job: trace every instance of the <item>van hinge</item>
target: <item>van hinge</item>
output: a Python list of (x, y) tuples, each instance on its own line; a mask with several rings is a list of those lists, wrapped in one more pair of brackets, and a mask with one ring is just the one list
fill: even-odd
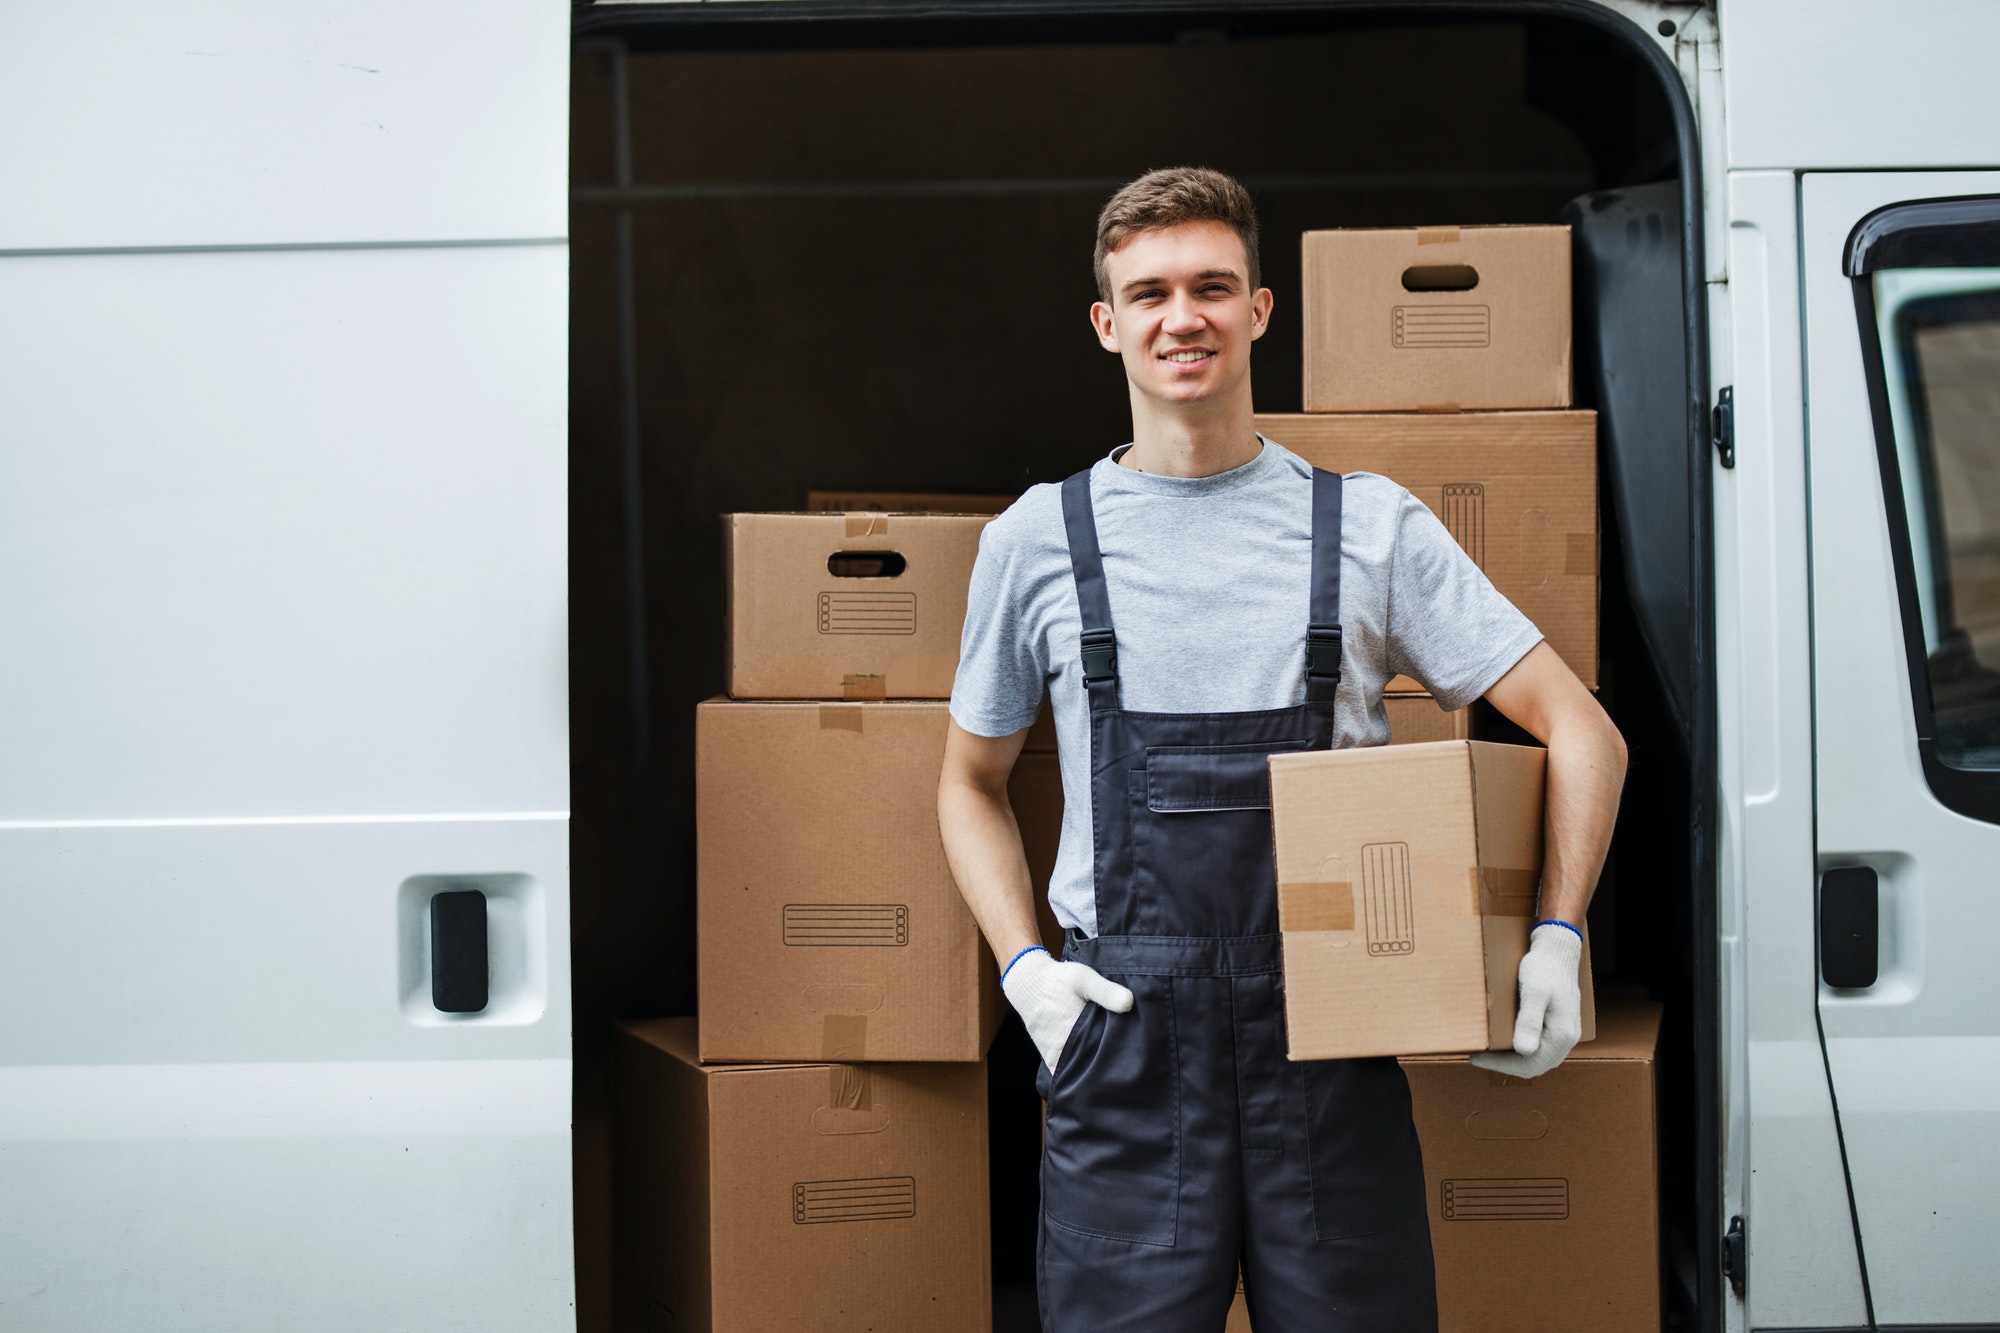
[(1716, 404), (1712, 413), (1712, 441), (1724, 468), (1733, 469), (1735, 462), (1735, 445), (1733, 421), (1733, 386), (1724, 386), (1719, 390)]
[(1740, 1297), (1744, 1294), (1747, 1272), (1746, 1240), (1743, 1217), (1739, 1215), (1731, 1218), (1723, 1243), (1723, 1269), (1735, 1294)]

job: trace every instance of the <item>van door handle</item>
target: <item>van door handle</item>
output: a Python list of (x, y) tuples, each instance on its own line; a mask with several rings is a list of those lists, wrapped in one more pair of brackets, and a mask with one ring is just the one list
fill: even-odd
[(478, 889), (442, 890), (430, 898), (432, 1000), (434, 1008), (443, 1013), (479, 1013), (489, 1004), (489, 965), (486, 894)]
[(1840, 989), (1868, 988), (1877, 982), (1879, 969), (1879, 887), (1877, 871), (1871, 866), (1854, 865), (1829, 867), (1822, 872), (1819, 887), (1819, 939), (1821, 976), (1828, 986)]

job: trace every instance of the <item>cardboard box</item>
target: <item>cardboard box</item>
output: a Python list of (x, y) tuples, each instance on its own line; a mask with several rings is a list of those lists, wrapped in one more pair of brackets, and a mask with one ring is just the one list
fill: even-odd
[(1312, 231), (1302, 237), (1304, 332), (1304, 405), (1307, 412), (1426, 411), (1566, 408), (1572, 403), (1571, 244), (1568, 226), (1448, 226), (1374, 230)]
[(616, 1323), (620, 1329), (671, 1329), (678, 1333), (855, 1333), (887, 1329), (954, 1333), (991, 1327), (986, 1069), (984, 1064), (705, 1066), (696, 1061), (694, 1019), (680, 1018), (623, 1024), (616, 1038)]
[(957, 663), (968, 585), (986, 515), (814, 514), (737, 514), (725, 516), (725, 583), (727, 591), (730, 695), (737, 698), (804, 699), (949, 698)]
[[(1545, 751), (1466, 740), (1276, 755), (1270, 761), (1289, 1052), (1292, 1060), (1473, 1051), (1510, 1048), (1516, 1013), (1516, 980), (1536, 908), (1542, 852)], [(1595, 1030), (1587, 943), (1581, 971), (1586, 1039)]]
[[(1598, 528), (1595, 412), (1577, 411), (1423, 415), (1259, 415), (1258, 429), (1317, 467), (1338, 472), (1373, 472), (1395, 480), (1431, 508), (1499, 590), (1534, 623), (1587, 687), (1598, 686)], [(1400, 676), (1390, 687), (1400, 693), (1423, 687)]]
[(1391, 745), (1467, 739), (1471, 738), (1470, 707), (1448, 712), (1440, 708), (1435, 699), (1427, 693), (1395, 695), (1385, 694), (1382, 701), (1389, 726)]
[[(1461, 1059), (1406, 1059), (1425, 1165), (1437, 1275), (1441, 1333), (1546, 1333), (1550, 1330), (1588, 1330), (1592, 1333), (1655, 1333), (1661, 1327), (1654, 1066), (1661, 1009), (1652, 1003), (1622, 1001), (1601, 1008), (1595, 1040), (1577, 1047), (1558, 1069), (1529, 1081), (1478, 1070)], [(1560, 1256), (1561, 1281), (1548, 1280), (1551, 1256)]]
[(944, 702), (800, 703), (710, 700), (697, 707), (697, 934), (700, 1055), (707, 1061), (813, 1060), (970, 1061), (982, 1059), (1002, 1016), (995, 965), (949, 871), (938, 832), (936, 798), (948, 714)]
[(1000, 514), (1018, 497), (999, 495), (905, 492), (809, 491), (807, 497), (806, 509), (813, 512), (851, 512), (855, 511), (962, 514)]
[(1224, 1333), (1252, 1333), (1252, 1327), (1249, 1318), (1242, 1277), (1239, 1271), (1236, 1294), (1227, 1316)]

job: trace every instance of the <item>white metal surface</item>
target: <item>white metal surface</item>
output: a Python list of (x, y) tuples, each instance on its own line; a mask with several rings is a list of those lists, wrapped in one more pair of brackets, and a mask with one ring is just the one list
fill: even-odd
[[(0, 348), (0, 1013), (0, 1326), (8, 1330), (549, 1330), (572, 1325), (566, 691), (566, 9), (516, 0), (410, 8), (370, 1), (280, 6), (201, 0), (169, 9), (8, 7), (0, 26)], [(443, 1017), (427, 1007), (427, 893), (463, 883), (488, 888), (493, 1005), (479, 1015)]]
[(2000, 162), (2000, 82), (1992, 78), (1991, 55), (2000, 44), (2000, 6), (1975, 0), (1730, 0), (1719, 5), (1724, 77), (1729, 107), (1729, 163), (1731, 168), (1828, 169), (1990, 166)]
[(1748, 1101), (1732, 1139), (1740, 1190), (1730, 1211), (1746, 1217), (1749, 1248), (1748, 1327), (1837, 1327), (1862, 1322), (1864, 1307), (1830, 1096), (1820, 1055), (1814, 1008), (1812, 717), (1802, 352), (1799, 340), (1795, 182), (1791, 173), (1742, 173), (1725, 182), (1729, 248), (1726, 359), (1718, 359), (1716, 383), (1734, 385), (1737, 466), (1715, 469), (1719, 739), (1727, 893), (1723, 896), (1723, 955), (1735, 964), (1725, 1006), (1725, 1047)]
[(1991, 1260), (2000, 1220), (2000, 994), (1992, 984), (1991, 942), (2000, 936), (2000, 896), (1993, 891), (1993, 866), (2000, 861), (2000, 828), (1953, 813), (1931, 796), (1919, 765), (1884, 501), (1851, 285), (1841, 272), (1841, 251), (1854, 222), (1881, 205), (1904, 199), (2000, 192), (2000, 172), (1805, 175), (1802, 192), (1810, 435), (1819, 863), (1876, 865), (1882, 893), (1882, 980), (1865, 992), (1820, 992), (1819, 1000), (1877, 1318), (1883, 1324), (1947, 1324), (2000, 1321), (2000, 1271)]
[(0, 620), (14, 649), (0, 658), (0, 821), (560, 810), (567, 806), (565, 585), (566, 249), (560, 246), (0, 258), (0, 311), (10, 352), (0, 362), (8, 447), (0, 450)]
[(169, 5), (0, 5), (0, 160), (7, 184), (0, 206), (0, 252), (18, 249), (561, 237), (566, 234), (568, 5), (532, 0), (439, 0), (413, 5), (374, 0), (271, 5), (249, 0), (189, 0)]

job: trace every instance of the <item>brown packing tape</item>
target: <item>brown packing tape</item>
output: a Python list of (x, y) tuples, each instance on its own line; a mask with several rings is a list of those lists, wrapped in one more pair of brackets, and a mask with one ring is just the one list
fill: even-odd
[(872, 1094), (869, 1068), (865, 1065), (835, 1064), (828, 1068), (828, 1106), (835, 1109), (866, 1111), (872, 1109)]
[(1455, 226), (1421, 226), (1417, 228), (1417, 242), (1419, 246), (1439, 244), (1457, 244), (1461, 241), (1460, 227)]
[[(854, 701), (879, 701), (886, 698), (886, 677), (881, 674), (857, 674), (849, 673), (842, 676), (842, 699)], [(854, 724), (854, 730), (860, 730), (860, 725), (858, 721)]]
[(1596, 576), (1599, 572), (1599, 554), (1598, 535), (1594, 532), (1571, 532), (1566, 534), (1566, 557), (1563, 571), (1565, 575)]
[(888, 526), (888, 516), (884, 513), (868, 511), (848, 511), (845, 520), (845, 536), (849, 539), (886, 535)]
[(857, 733), (863, 733), (865, 710), (855, 704), (822, 703), (818, 710), (818, 724), (820, 730), (845, 730)]
[(1539, 871), (1523, 869), (1496, 867), (1472, 867), (1469, 872), (1473, 896), (1482, 914), (1498, 916), (1531, 916), (1535, 913), (1539, 889)]
[(1280, 929), (1287, 932), (1322, 931), (1350, 931), (1354, 929), (1355, 914), (1352, 887), (1349, 881), (1282, 882), (1279, 886)]
[(865, 1015), (825, 1014), (822, 1020), (821, 1059), (838, 1062), (859, 1062), (865, 1058), (867, 1020)]

